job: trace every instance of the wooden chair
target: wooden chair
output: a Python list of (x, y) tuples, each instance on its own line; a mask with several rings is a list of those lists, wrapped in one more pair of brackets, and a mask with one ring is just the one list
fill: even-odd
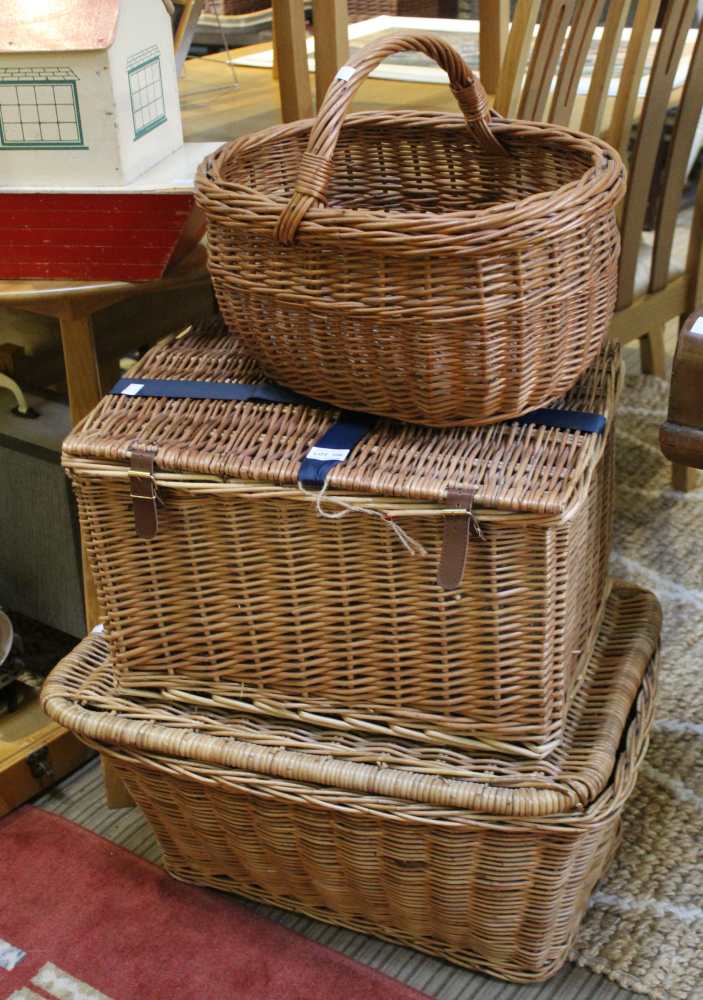
[(673, 364), (668, 417), (660, 430), (660, 441), (663, 453), (669, 460), (686, 468), (703, 469), (703, 311), (699, 310), (690, 316), (681, 330)]
[[(312, 98), (308, 74), (305, 27), (305, 12), (302, 0), (272, 0), (275, 63), (279, 86), (282, 118), (284, 122), (310, 117), (313, 112)], [(330, 82), (348, 55), (348, 21), (347, 0), (313, 0), (313, 21), (316, 55), (315, 86), (318, 107)]]
[[(689, 157), (703, 105), (703, 30), (698, 30), (684, 84), (674, 87), (677, 70), (696, 11), (696, 0), (638, 0), (615, 99), (607, 99), (631, 0), (610, 0), (587, 95), (578, 96), (578, 86), (597, 25), (605, 8), (605, 0), (518, 0), (498, 81), (495, 108), (502, 114), (566, 124), (603, 136), (620, 151), (628, 167), (628, 188), (621, 214), (622, 247), (616, 312), (610, 335), (624, 344), (639, 339), (643, 371), (665, 376), (664, 328), (668, 321), (681, 318), (697, 306), (702, 298), (701, 237), (703, 230), (703, 192), (690, 227), (680, 221), (679, 213)], [(666, 116), (671, 107), (678, 110), (663, 169), (657, 162)], [(645, 231), (645, 219), (654, 180), (660, 194), (652, 233)], [(656, 51), (643, 100), (638, 94), (648, 52), (654, 46)], [(680, 488), (690, 488), (693, 479), (687, 470), (674, 466), (674, 484)], [(539, 14), (539, 30), (532, 41)]]

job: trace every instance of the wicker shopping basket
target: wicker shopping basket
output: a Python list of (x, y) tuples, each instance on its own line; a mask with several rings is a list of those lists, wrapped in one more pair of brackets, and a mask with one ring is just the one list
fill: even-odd
[(616, 848), (622, 810), (632, 791), (647, 744), (652, 717), (660, 610), (651, 594), (632, 588), (614, 588), (585, 681), (571, 708), (563, 745), (544, 762), (531, 762), (378, 736), (335, 733), (319, 727), (240, 715), (217, 697), (192, 699), (177, 691), (163, 697), (122, 695), (115, 690), (104, 640), (90, 636), (52, 674), (43, 691), (44, 711), (108, 757), (152, 824), (163, 850), (165, 867), (177, 878), (248, 896), (423, 950), (469, 967), (521, 982), (546, 978), (564, 962), (592, 890)]
[(606, 587), (612, 516), (612, 420), (621, 377), (617, 351), (609, 349), (555, 412), (571, 422), (589, 412), (606, 427), (603, 434), (540, 425), (537, 417), (489, 428), (440, 430), (377, 421), (344, 461), (330, 467), (322, 494), (299, 485), (305, 458), (341, 426), (338, 412), (312, 406), (201, 398), (162, 398), (174, 385), (197, 397), (261, 382), (261, 375), (218, 320), (156, 346), (65, 442), (63, 460), (75, 488), (83, 532), (118, 676), (131, 687), (179, 687), (239, 695), (241, 704), (287, 718), (315, 714), (332, 726), (401, 730), (425, 741), (439, 730), (460, 742), (476, 738), (527, 754), (545, 755), (559, 736), (567, 707), (594, 639)]
[[(488, 111), (485, 94), (456, 51), (438, 37), (402, 33), (371, 44), (356, 55), (329, 88), (316, 121), (301, 121), (237, 139), (200, 164), (196, 196), (208, 219), (209, 265), (222, 314), (267, 375), (302, 393), (338, 406), (431, 425), (468, 425), (500, 421), (541, 406), (567, 391), (600, 351), (614, 307), (619, 241), (614, 209), (624, 190), (623, 169), (617, 154), (599, 140), (552, 125), (499, 120)], [(422, 111), (346, 113), (352, 97), (368, 73), (388, 54), (411, 50), (427, 53), (445, 69), (463, 115)]]

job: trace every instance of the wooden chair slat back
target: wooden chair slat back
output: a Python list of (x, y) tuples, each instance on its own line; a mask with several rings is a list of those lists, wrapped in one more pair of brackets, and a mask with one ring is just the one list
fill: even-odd
[(598, 49), (592, 76), (579, 126), (582, 131), (595, 135), (600, 134), (605, 107), (609, 94), (609, 89), (631, 0), (611, 0)]
[(591, 44), (605, 4), (605, 0), (588, 0), (577, 5), (572, 17), (568, 35), (560, 63), (548, 121), (563, 125), (569, 125), (578, 91), (578, 86)]
[(607, 137), (608, 141), (626, 158), (632, 128), (639, 89), (652, 34), (660, 5), (659, 0), (638, 0), (626, 54)]
[(522, 90), (518, 111), (518, 118), (530, 120), (543, 120), (549, 100), (552, 84), (562, 51), (565, 36), (570, 23), (576, 0), (549, 0), (541, 6), (539, 33), (535, 40)]
[(699, 30), (680, 104), (664, 171), (663, 192), (656, 224), (654, 247), (650, 280), (650, 291), (655, 292), (665, 287), (668, 280), (670, 261), (682, 192), (685, 184), (689, 158), (700, 117), (703, 110), (703, 30)]
[(662, 132), (677, 69), (696, 8), (696, 0), (669, 0), (640, 117), (635, 147), (631, 158), (627, 190), (624, 203), (621, 225), (622, 242), (617, 309), (625, 308), (633, 301), (636, 266), (651, 184)]
[(480, 79), (487, 92), (495, 94), (497, 88), (506, 47), (510, 24), (510, 0), (479, 0), (479, 69)]
[(524, 76), (532, 46), (532, 40), (540, 5), (539, 0), (517, 0), (496, 90), (494, 107), (501, 115), (511, 118), (517, 117)]

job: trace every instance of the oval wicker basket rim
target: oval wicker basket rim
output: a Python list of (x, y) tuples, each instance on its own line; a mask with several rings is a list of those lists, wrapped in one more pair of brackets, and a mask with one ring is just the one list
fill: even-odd
[[(596, 766), (600, 773), (605, 762), (609, 768), (594, 779), (589, 772), (596, 762), (592, 759), (582, 773), (565, 768), (561, 776), (561, 789), (525, 786), (524, 774), (514, 787), (491, 787), (490, 782), (438, 777), (418, 772), (404, 773), (392, 768), (363, 763), (340, 761), (304, 752), (248, 743), (240, 738), (205, 735), (179, 727), (172, 728), (144, 717), (130, 718), (121, 715), (115, 703), (109, 711), (88, 707), (91, 687), (106, 683), (110, 668), (108, 646), (101, 636), (89, 636), (53, 670), (42, 691), (42, 709), (57, 722), (89, 740), (220, 767), (243, 769), (326, 787), (344, 788), (352, 792), (392, 798), (408, 806), (414, 802), (429, 810), (447, 808), (483, 818), (561, 819), (586, 814), (596, 815), (607, 806), (615, 772), (621, 764), (622, 747), (646, 738), (651, 720), (661, 613), (655, 597), (649, 592), (627, 584), (617, 584), (610, 601), (616, 610), (620, 603), (635, 608), (624, 613), (642, 624), (643, 635), (631, 635), (631, 647), (643, 660), (637, 689), (628, 710), (624, 710), (623, 735), (617, 748)], [(600, 655), (613, 658), (610, 642), (618, 643), (616, 636), (605, 640), (607, 649)], [(578, 787), (583, 783), (592, 788), (585, 800)], [(132, 695), (117, 692), (119, 698), (133, 701)]]
[[(460, 232), (444, 233), (447, 237), (466, 236), (489, 227), (493, 236), (502, 225), (507, 229), (539, 219), (550, 229), (556, 227), (562, 230), (568, 215), (581, 215), (584, 204), (590, 205), (598, 195), (605, 196), (602, 208), (612, 208), (624, 193), (625, 169), (619, 154), (602, 140), (584, 133), (547, 123), (525, 122), (515, 119), (500, 119), (491, 123), (497, 134), (519, 131), (523, 135), (541, 135), (550, 146), (559, 141), (566, 146), (590, 152), (592, 163), (579, 178), (557, 188), (540, 192), (492, 206), (445, 213), (429, 212), (392, 212), (362, 208), (339, 208), (323, 206), (310, 209), (301, 227), (301, 233), (313, 226), (323, 226), (329, 220), (350, 229), (363, 223), (380, 224), (385, 231), (401, 232), (408, 238), (446, 228), (451, 222)], [(222, 175), (224, 164), (239, 153), (261, 150), (264, 154), (271, 141), (308, 134), (316, 119), (304, 119), (284, 126), (273, 126), (252, 135), (244, 136), (225, 144), (201, 162), (196, 173), (196, 195), (203, 209), (213, 209), (220, 197), (226, 204), (232, 194), (244, 205), (248, 199), (260, 222), (263, 212), (270, 211), (272, 228), (289, 197), (274, 197), (249, 186), (225, 180)], [(346, 119), (342, 132), (369, 125), (377, 127), (387, 122), (393, 125), (408, 124), (464, 127), (462, 115), (449, 112), (400, 112), (390, 117), (387, 112), (355, 112)], [(235, 221), (218, 216), (218, 224)]]
[[(290, 792), (297, 787), (304, 790), (306, 799), (324, 804), (325, 793), (345, 792), (375, 813), (389, 818), (458, 828), (479, 824), (487, 829), (538, 830), (577, 835), (583, 827), (595, 828), (607, 823), (619, 812), (634, 788), (640, 763), (646, 751), (653, 719), (656, 690), (656, 663), (651, 661), (633, 705), (632, 717), (626, 727), (610, 780), (598, 795), (586, 807), (558, 812), (502, 814), (488, 811), (476, 811), (456, 805), (427, 805), (412, 799), (401, 799), (375, 792), (365, 792), (345, 786), (312, 784), (304, 775), (282, 776), (275, 768), (270, 774), (279, 786), (284, 782)], [(98, 752), (120, 757), (121, 751), (149, 762), (157, 769), (161, 766), (182, 770), (189, 765), (186, 759), (137, 744), (124, 748), (110, 736), (82, 734), (80, 739)], [(260, 749), (252, 745), (232, 741), (232, 749), (239, 763), (224, 765), (229, 769), (266, 776), (273, 757), (265, 763), (251, 757), (250, 751)], [(46, 714), (64, 717), (69, 728), (76, 719), (68, 714), (69, 705), (75, 712), (77, 705), (55, 696), (43, 703)], [(194, 772), (222, 771), (223, 765), (199, 761), (192, 764)], [(361, 764), (356, 768), (372, 768)], [(293, 758), (295, 752), (285, 751)]]

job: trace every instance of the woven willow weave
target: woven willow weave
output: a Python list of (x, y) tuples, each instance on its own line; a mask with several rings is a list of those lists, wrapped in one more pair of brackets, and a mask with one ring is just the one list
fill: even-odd
[[(612, 518), (612, 418), (620, 381), (617, 351), (608, 350), (561, 405), (604, 414), (609, 422), (606, 435), (510, 424), (479, 429), (436, 430), (381, 422), (330, 475), (323, 517), (315, 510), (317, 497), (296, 486), (301, 459), (336, 418), (337, 412), (305, 406), (111, 396), (64, 442), (64, 462), (74, 484), (84, 536), (118, 676), (127, 686), (218, 690), (251, 711), (304, 720), (311, 712), (331, 726), (413, 733), (422, 741), (439, 731), (458, 743), (476, 739), (531, 755), (545, 755), (559, 737), (566, 709), (594, 640), (605, 593)], [(262, 378), (218, 322), (156, 346), (130, 374), (134, 378), (257, 381)], [(437, 582), (446, 524), (461, 513), (446, 503), (448, 488), (474, 488), (473, 528), (461, 589), (447, 592)], [(156, 537), (147, 541), (135, 532), (130, 496), (129, 455), (134, 442), (155, 449), (159, 527)], [(389, 517), (426, 550), (425, 557), (408, 553), (391, 529)], [(363, 511), (339, 509), (338, 497)]]
[(350, 21), (356, 21), (384, 15), (400, 17), (447, 17), (454, 15), (442, 8), (449, 6), (439, 0), (348, 0), (348, 16)]
[(572, 704), (562, 746), (549, 759), (535, 764), (490, 754), (467, 754), (443, 745), (420, 747), (408, 741), (330, 732), (324, 728), (248, 717), (222, 708), (216, 697), (192, 700), (116, 694), (104, 640), (90, 636), (52, 674), (42, 693), (45, 712), (109, 757), (152, 824), (163, 849), (165, 866), (178, 878), (236, 892), (393, 940), (518, 982), (546, 978), (564, 962), (591, 892), (616, 847), (621, 812), (634, 785), (651, 727), (660, 616), (656, 600), (647, 592), (619, 585), (612, 594), (584, 683)]
[(270, 0), (206, 0), (203, 9), (206, 14), (233, 16), (245, 15), (270, 8), (271, 4)]
[[(208, 217), (209, 266), (222, 315), (267, 375), (305, 394), (339, 406), (436, 426), (486, 424), (536, 409), (567, 391), (600, 351), (614, 307), (619, 239), (613, 208), (624, 192), (623, 167), (616, 153), (599, 140), (552, 125), (499, 120), (489, 113), (484, 92), (455, 50), (433, 35), (397, 34), (369, 45), (351, 60), (352, 77), (332, 82), (317, 118), (245, 136), (223, 147), (199, 167), (196, 198)], [(430, 112), (367, 112), (346, 116), (348, 104), (364, 78), (386, 55), (410, 50), (423, 51), (445, 69), (464, 116)]]

